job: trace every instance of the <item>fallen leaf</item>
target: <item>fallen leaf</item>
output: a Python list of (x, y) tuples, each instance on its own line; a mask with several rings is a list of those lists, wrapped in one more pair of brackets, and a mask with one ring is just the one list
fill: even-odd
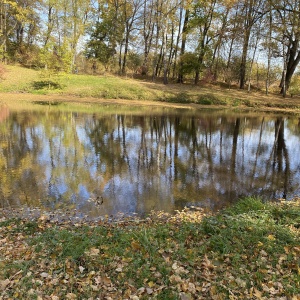
[(236, 278), (235, 280), (238, 285), (243, 288), (247, 287), (246, 286), (246, 281), (243, 280), (239, 278)]
[(138, 251), (141, 250), (141, 246), (138, 242), (134, 241), (131, 242), (131, 247), (132, 247), (134, 251)]
[(79, 266), (79, 269), (80, 273), (84, 273), (83, 272), (85, 268), (81, 266)]
[(6, 287), (10, 284), (10, 280), (9, 279), (5, 279), (7, 280), (0, 281), (0, 290), (2, 290), (2, 291), (6, 289)]
[(266, 256), (267, 256), (269, 255), (265, 252), (267, 251), (262, 250), (261, 249), (260, 254), (265, 257)]
[(175, 270), (179, 267), (178, 266), (176, 261), (174, 264), (173, 262), (172, 269)]
[(190, 294), (182, 293), (180, 293), (180, 300), (191, 300), (192, 298)]
[(148, 282), (148, 285), (151, 289), (154, 285), (154, 282), (153, 281), (149, 281), (151, 282)]
[(103, 278), (102, 276), (102, 281), (104, 285), (111, 285), (111, 283), (112, 283), (110, 278), (105, 276)]
[(272, 241), (276, 240), (275, 236), (270, 234), (271, 235), (268, 235), (267, 239), (271, 241)]
[(93, 256), (98, 256), (100, 252), (100, 250), (96, 248), (91, 248), (89, 252), (88, 251), (88, 255)]
[(176, 275), (171, 275), (169, 278), (170, 282), (173, 283), (178, 283), (182, 282), (182, 278), (180, 276)]
[(76, 294), (72, 293), (68, 293), (66, 296), (66, 298), (71, 300), (76, 299), (77, 299), (77, 298)]
[(214, 286), (211, 286), (209, 290), (210, 296), (213, 296), (217, 295), (218, 291), (217, 292), (217, 288), (214, 284)]
[(150, 288), (146, 288), (146, 291), (148, 295), (154, 294), (153, 293), (153, 289)]
[(43, 272), (39, 275), (44, 278), (50, 277), (49, 276), (49, 274), (45, 272)]
[(0, 239), (0, 244), (5, 244), (7, 242), (7, 238), (3, 238), (5, 239)]
[(43, 215), (40, 216), (38, 220), (44, 222), (42, 221), (46, 221), (50, 218), (48, 216), (43, 214)]
[(203, 270), (213, 270), (214, 268), (214, 266), (210, 260), (208, 259), (207, 255), (204, 255), (204, 257), (202, 261), (201, 266)]
[(197, 293), (196, 292), (196, 288), (194, 284), (190, 282), (188, 284), (188, 291), (192, 293), (193, 294)]
[(142, 288), (139, 288), (137, 292), (139, 293), (137, 294), (143, 294), (145, 292), (145, 288), (144, 287), (140, 287)]

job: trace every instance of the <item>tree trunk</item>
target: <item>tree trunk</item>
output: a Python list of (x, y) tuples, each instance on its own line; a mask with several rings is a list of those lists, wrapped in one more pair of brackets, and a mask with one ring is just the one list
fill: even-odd
[(253, 65), (257, 49), (258, 45), (258, 42), (260, 38), (258, 32), (257, 35), (256, 40), (253, 53), (252, 61), (251, 59), (250, 66), (249, 74), (248, 83), (248, 93), (250, 92), (251, 86), (251, 81), (252, 73)]
[(0, 29), (1, 47), (3, 47), (3, 51), (2, 62), (6, 64), (6, 60), (7, 42), (7, 36), (6, 21), (7, 23), (6, 16), (6, 4), (1, 1), (0, 8)]
[(177, 36), (176, 43), (174, 51), (174, 59), (173, 72), (172, 76), (174, 80), (175, 77), (176, 68), (177, 58), (178, 50), (180, 37), (181, 33), (182, 17), (183, 12), (183, 8), (180, 8), (180, 13), (179, 20), (178, 31)]
[(158, 58), (156, 60), (155, 73), (155, 77), (158, 77), (160, 73), (163, 59), (164, 59), (163, 47), (164, 46), (160, 47), (160, 52)]
[[(182, 31), (182, 39), (181, 46), (180, 57), (182, 57), (185, 52), (185, 48), (187, 35), (187, 29), (189, 18), (189, 10), (186, 10), (185, 16), (184, 23)], [(184, 81), (182, 70), (182, 68), (183, 64), (181, 60), (180, 62), (178, 78), (178, 83), (183, 83)]]
[(148, 61), (149, 53), (151, 48), (153, 37), (155, 23), (152, 21), (153, 17), (153, 1), (150, 1), (150, 10), (148, 11), (149, 6), (147, 6), (148, 1), (144, 0), (143, 22), (143, 27), (144, 47), (144, 58), (142, 68), (142, 75), (147, 75), (148, 71)]
[(200, 76), (200, 72), (203, 64), (204, 58), (206, 52), (206, 48), (212, 39), (212, 38), (209, 34), (209, 30), (211, 26), (213, 18), (215, 6), (216, 4), (216, 0), (213, 0), (209, 7), (205, 17), (204, 23), (200, 27), (201, 38), (198, 45), (199, 45), (199, 52), (198, 63), (195, 76), (195, 80), (194, 82), (196, 86), (199, 82)]
[(168, 64), (166, 54), (167, 38), (166, 30), (164, 30), (164, 34), (163, 35), (164, 41), (162, 50), (163, 54), (163, 61), (164, 73), (163, 82), (165, 85), (168, 84), (168, 78), (167, 74), (168, 70)]
[[(261, 5), (261, 1), (250, 0), (245, 3), (245, 7), (246, 13), (243, 26), (244, 26), (244, 33), (245, 31), (243, 42), (243, 46), (241, 62), (240, 67), (240, 89), (244, 89), (246, 81), (246, 69), (247, 59), (249, 44), (250, 37), (253, 25), (256, 22), (262, 17), (260, 16), (259, 15), (259, 6)], [(254, 6), (257, 5), (258, 7)]]
[(44, 47), (46, 47), (50, 39), (52, 32), (54, 23), (53, 25), (53, 9), (54, 9), (52, 5), (51, 7), (49, 2), (48, 13), (47, 26), (47, 30), (45, 39), (44, 43)]
[(298, 51), (299, 42), (300, 41), (296, 40), (290, 43), (287, 55), (285, 55), (284, 59), (285, 61), (286, 69), (283, 73), (282, 81), (280, 86), (281, 88), (281, 94), (285, 96), (284, 91), (284, 82), (285, 84), (285, 92), (288, 91), (291, 79), (300, 61), (300, 51)]
[(167, 64), (167, 77), (169, 77), (170, 73), (170, 69), (173, 61), (174, 49), (174, 35), (175, 37), (174, 30), (174, 26), (172, 23), (171, 38), (169, 45), (170, 44), (169, 56)]
[(155, 51), (153, 63), (153, 68), (152, 81), (154, 82), (156, 77), (157, 77), (159, 65), (160, 63), (161, 51), (158, 59), (157, 55), (158, 57), (158, 44), (160, 31), (161, 27), (160, 28), (161, 10), (161, 6), (160, 8), (157, 1), (156, 14), (155, 13), (156, 20), (156, 24), (155, 22), (156, 28), (155, 47)]
[(240, 89), (244, 89), (245, 85), (246, 77), (246, 67), (248, 50), (250, 34), (250, 31), (248, 27), (246, 30), (246, 34), (245, 34), (243, 47), (241, 63), (240, 68)]
[[(226, 67), (227, 72), (228, 72), (231, 61), (231, 60), (233, 49), (234, 40), (236, 39), (236, 36), (233, 34), (231, 38), (230, 45), (228, 53), (228, 55)], [(236, 31), (237, 21), (236, 22), (238, 15), (238, 11), (236, 11), (235, 16), (233, 28), (233, 32), (235, 32)]]
[(270, 80), (270, 76), (271, 62), (272, 48), (271, 50), (272, 34), (273, 23), (272, 12), (270, 8), (269, 19), (269, 26), (268, 43), (268, 47), (267, 70), (266, 87), (266, 94), (267, 96), (269, 92)]
[(121, 69), (122, 75), (124, 75), (126, 74), (126, 68), (127, 58), (128, 50), (129, 38), (127, 34), (126, 32), (126, 34), (125, 43), (124, 48), (125, 46), (124, 51), (122, 66), (122, 71)]
[(118, 60), (119, 70), (120, 75), (122, 71), (122, 55), (123, 41), (120, 43), (119, 50), (119, 58)]
[[(203, 63), (204, 55), (204, 50), (201, 50), (201, 51), (198, 58), (198, 67), (195, 74), (194, 84), (197, 85), (199, 83), (200, 77), (200, 73), (201, 67)], [(202, 49), (204, 49), (203, 47)], [(204, 45), (203, 46), (204, 48)]]
[(283, 68), (282, 77), (280, 85), (281, 87), (281, 93), (285, 99), (286, 96), (286, 90), (287, 92), (286, 85), (286, 77), (287, 69), (286, 56), (284, 42), (283, 43)]
[(222, 26), (220, 32), (219, 36), (218, 34), (218, 39), (215, 46), (213, 54), (212, 63), (214, 80), (217, 80), (218, 76), (219, 61), (220, 55), (220, 50), (222, 42), (222, 40), (224, 37), (225, 31), (227, 24), (227, 19), (229, 12), (229, 7), (226, 11), (222, 21)]

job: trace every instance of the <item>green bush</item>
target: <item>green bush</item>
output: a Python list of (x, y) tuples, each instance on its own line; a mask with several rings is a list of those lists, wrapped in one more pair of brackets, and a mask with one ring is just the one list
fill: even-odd
[(227, 105), (227, 104), (226, 100), (223, 100), (212, 94), (203, 94), (205, 95), (200, 95), (196, 103), (204, 105)]
[(189, 95), (185, 92), (180, 92), (180, 93), (173, 95), (175, 96), (168, 97), (167, 102), (184, 103), (191, 103), (192, 101), (190, 95)]

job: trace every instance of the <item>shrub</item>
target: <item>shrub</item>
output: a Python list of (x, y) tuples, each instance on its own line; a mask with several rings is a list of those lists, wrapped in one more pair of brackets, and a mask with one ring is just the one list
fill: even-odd
[(300, 95), (300, 75), (294, 75), (294, 76), (291, 81), (289, 89), (289, 94), (290, 92), (291, 97), (293, 97), (293, 95)]
[(203, 94), (205, 95), (200, 95), (197, 101), (195, 101), (199, 104), (206, 105), (225, 105), (228, 103), (224, 100), (220, 99), (216, 96), (211, 94)]
[(176, 94), (173, 96), (169, 97), (167, 101), (169, 102), (182, 103), (189, 103), (193, 102), (191, 100), (190, 94), (189, 96), (186, 92), (179, 92), (181, 93)]

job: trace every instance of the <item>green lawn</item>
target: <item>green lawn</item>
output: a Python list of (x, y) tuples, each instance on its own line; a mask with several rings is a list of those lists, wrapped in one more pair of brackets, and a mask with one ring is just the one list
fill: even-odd
[(170, 93), (150, 88), (133, 79), (116, 77), (114, 76), (103, 76), (81, 75), (70, 74), (48, 75), (43, 72), (24, 68), (16, 66), (6, 66), (7, 70), (0, 84), (0, 92), (25, 92), (44, 95), (51, 94), (73, 95), (79, 97), (93, 97), (107, 99), (121, 99), (144, 100), (153, 100), (162, 99), (169, 96)]

